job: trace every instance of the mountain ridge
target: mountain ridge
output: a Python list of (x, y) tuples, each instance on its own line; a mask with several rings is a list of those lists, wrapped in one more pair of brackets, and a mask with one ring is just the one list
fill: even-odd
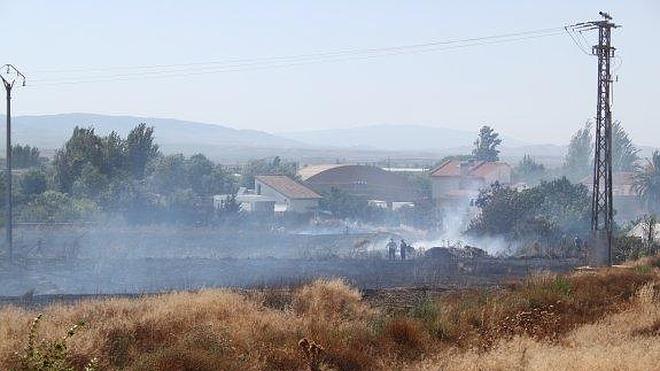
[[(367, 125), (347, 128), (284, 132), (275, 133), (280, 136), (315, 146), (332, 144), (337, 148), (359, 148), (402, 151), (434, 150), (436, 151), (471, 146), (476, 138), (478, 132), (465, 130), (423, 125), (383, 124)], [(502, 136), (503, 142), (506, 146), (523, 146), (529, 144), (521, 140), (507, 136)]]

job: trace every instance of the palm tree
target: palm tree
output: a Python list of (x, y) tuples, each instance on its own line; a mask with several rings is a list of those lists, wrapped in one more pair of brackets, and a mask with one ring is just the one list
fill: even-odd
[(660, 209), (660, 151), (654, 151), (651, 159), (647, 159), (647, 163), (645, 165), (637, 167), (635, 171), (633, 189), (647, 204), (648, 209), (656, 214)]

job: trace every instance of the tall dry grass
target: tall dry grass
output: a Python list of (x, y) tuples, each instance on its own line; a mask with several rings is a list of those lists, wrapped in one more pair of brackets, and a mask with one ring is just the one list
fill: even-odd
[[(54, 305), (44, 309), (39, 331), (40, 338), (53, 339), (61, 337), (72, 324), (84, 321), (86, 326), (68, 341), (68, 362), (79, 370), (96, 357), (99, 369), (164, 370), (384, 370), (409, 368), (432, 369), (469, 369), (481, 365), (480, 369), (552, 369), (568, 367), (586, 369), (592, 366), (626, 366), (631, 369), (643, 369), (658, 352), (659, 303), (658, 296), (660, 274), (658, 268), (613, 269), (564, 275), (543, 274), (496, 289), (459, 291), (437, 299), (421, 301), (408, 313), (397, 313), (368, 305), (357, 290), (340, 280), (317, 281), (290, 291), (283, 290), (243, 293), (227, 290), (175, 293), (136, 299), (116, 299), (84, 301), (74, 305)], [(20, 367), (20, 353), (26, 344), (31, 322), (37, 312), (8, 307), (0, 310), (0, 370)], [(614, 358), (610, 363), (600, 360), (600, 356)]]
[[(69, 341), (70, 362), (80, 369), (93, 358), (97, 358), (100, 369), (169, 370), (287, 370), (306, 369), (308, 365), (298, 346), (299, 339), (307, 337), (323, 345), (325, 352), (323, 362), (329, 366), (345, 369), (366, 369), (377, 363), (369, 356), (376, 353), (377, 335), (374, 318), (376, 312), (362, 302), (359, 292), (339, 280), (315, 282), (294, 292), (291, 305), (283, 309), (270, 308), (258, 300), (227, 290), (207, 290), (194, 293), (176, 293), (138, 299), (117, 299), (85, 301), (72, 306), (55, 305), (45, 309), (39, 332), (46, 339), (56, 339), (73, 323), (84, 321), (87, 326)], [(25, 346), (31, 320), (36, 313), (15, 308), (0, 309), (0, 370), (17, 368), (19, 358), (15, 353)]]
[(416, 370), (590, 370), (637, 370), (644, 371), (660, 369), (660, 333), (657, 328), (660, 321), (660, 300), (657, 287), (650, 283), (640, 289), (627, 309), (619, 313), (607, 316), (593, 324), (587, 324), (577, 327), (558, 342), (538, 341), (526, 335), (500, 341), (491, 349), (485, 352), (477, 350), (459, 351), (455, 350), (410, 368)]

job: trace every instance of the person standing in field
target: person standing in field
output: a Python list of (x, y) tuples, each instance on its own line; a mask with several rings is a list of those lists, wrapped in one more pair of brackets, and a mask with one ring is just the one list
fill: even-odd
[(397, 248), (396, 243), (393, 238), (390, 238), (390, 240), (386, 246), (388, 251), (388, 259), (391, 260), (395, 260), (396, 248)]
[(402, 239), (400, 243), (400, 248), (401, 260), (406, 260), (406, 256), (408, 247), (407, 243)]

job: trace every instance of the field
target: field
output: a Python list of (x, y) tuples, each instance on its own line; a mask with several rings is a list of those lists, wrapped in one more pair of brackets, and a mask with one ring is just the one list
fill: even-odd
[[(117, 298), (86, 300), (73, 304), (53, 304), (37, 310), (7, 306), (0, 310), (0, 369), (43, 369), (44, 364), (73, 369), (190, 370), (377, 370), (401, 369), (416, 370), (501, 370), (522, 369), (545, 370), (563, 369), (586, 370), (659, 370), (660, 348), (660, 261), (659, 257), (635, 262), (622, 267), (566, 273), (540, 273), (523, 280), (514, 280), (487, 287), (442, 291), (408, 288), (359, 290), (340, 280), (318, 280), (295, 287), (240, 290), (219, 289), (173, 293), (137, 298)], [(83, 325), (66, 334), (70, 327), (78, 322)], [(40, 313), (44, 314), (37, 322), (32, 321)]]

